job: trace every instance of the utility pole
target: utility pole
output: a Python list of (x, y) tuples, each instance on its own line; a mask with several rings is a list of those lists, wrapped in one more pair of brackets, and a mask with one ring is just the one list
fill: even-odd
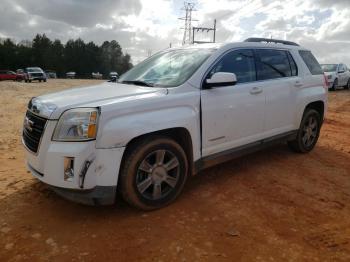
[[(216, 37), (216, 19), (214, 19), (214, 24), (212, 28), (202, 27), (193, 27), (192, 30), (192, 43), (215, 43)], [(195, 38), (195, 32), (200, 32), (198, 31), (204, 32), (205, 30), (208, 34), (210, 32), (208, 31), (213, 31), (213, 40), (211, 41), (196, 41)]]
[(189, 44), (192, 42), (192, 21), (199, 21), (197, 20), (192, 18), (192, 12), (197, 10), (194, 9), (195, 4), (190, 2), (184, 2), (184, 7), (181, 9), (185, 11), (185, 17), (178, 18), (185, 21), (184, 29), (184, 33), (183, 38), (182, 45)]

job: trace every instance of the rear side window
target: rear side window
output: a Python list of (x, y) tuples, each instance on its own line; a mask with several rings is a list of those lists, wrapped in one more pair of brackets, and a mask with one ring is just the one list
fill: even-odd
[[(257, 55), (257, 70), (258, 80), (263, 80), (279, 78), (292, 76), (292, 71), (290, 62), (288, 57), (288, 53), (284, 50), (264, 49), (256, 49)], [(294, 74), (296, 74), (296, 66), (294, 63)]]
[(311, 52), (311, 51), (300, 50), (299, 53), (305, 63), (310, 71), (312, 75), (318, 75), (323, 74), (323, 71), (320, 65), (316, 59)]
[(241, 50), (236, 50), (228, 53), (224, 55), (222, 59), (216, 64), (209, 74), (209, 79), (215, 72), (224, 72), (235, 73), (237, 78), (237, 83), (244, 83), (249, 82), (256, 81), (256, 74), (254, 58), (254, 54), (252, 50), (246, 49)]

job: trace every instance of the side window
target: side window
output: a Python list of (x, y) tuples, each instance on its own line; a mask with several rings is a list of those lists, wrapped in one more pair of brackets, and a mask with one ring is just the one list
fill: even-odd
[(323, 74), (323, 71), (321, 67), (316, 59), (311, 52), (311, 51), (300, 50), (299, 53), (301, 57), (307, 66), (310, 71), (312, 75), (319, 75)]
[(291, 69), (291, 75), (293, 76), (297, 76), (298, 74), (298, 69), (296, 64), (295, 61), (290, 53), (291, 52), (287, 52), (288, 57)]
[(256, 81), (256, 74), (254, 58), (254, 54), (252, 50), (245, 49), (243, 50), (237, 50), (230, 52), (223, 57), (214, 67), (209, 74), (210, 78), (214, 73), (219, 72), (226, 72), (235, 73), (237, 77), (237, 83), (242, 83)]
[(258, 80), (263, 80), (279, 78), (284, 77), (289, 77), (292, 75), (290, 63), (286, 51), (281, 50), (267, 49), (257, 49), (257, 55), (258, 57), (257, 62)]

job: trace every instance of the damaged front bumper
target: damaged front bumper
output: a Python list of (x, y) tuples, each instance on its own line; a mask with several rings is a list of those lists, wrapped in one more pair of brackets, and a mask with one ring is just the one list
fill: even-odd
[[(115, 201), (116, 190), (120, 165), (125, 147), (100, 149), (96, 148), (96, 141), (78, 142), (59, 142), (51, 141), (50, 132), (45, 132), (37, 155), (26, 149), (26, 160), (28, 169), (36, 178), (49, 185), (60, 195), (76, 202), (87, 204), (111, 204)], [(66, 159), (70, 159), (72, 169), (69, 176), (67, 176)], [(48, 123), (47, 130), (52, 128)]]

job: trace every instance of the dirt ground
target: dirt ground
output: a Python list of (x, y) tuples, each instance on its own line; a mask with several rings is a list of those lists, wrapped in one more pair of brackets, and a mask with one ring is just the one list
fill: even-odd
[(24, 150), (21, 144), (21, 127), (27, 103), (30, 97), (44, 93), (99, 82), (91, 80), (51, 80), (46, 83), (26, 83), (0, 82), (0, 261), (214, 261), (350, 261), (350, 91), (338, 91), (329, 93), (330, 106), (319, 142), (314, 151), (306, 155), (293, 153), (284, 145), (279, 146), (232, 161), (204, 171), (199, 175), (190, 179), (183, 193), (175, 203), (163, 209), (146, 213), (135, 210), (119, 200), (116, 206), (102, 207), (83, 206), (63, 200), (34, 178), (26, 171), (24, 163)]

